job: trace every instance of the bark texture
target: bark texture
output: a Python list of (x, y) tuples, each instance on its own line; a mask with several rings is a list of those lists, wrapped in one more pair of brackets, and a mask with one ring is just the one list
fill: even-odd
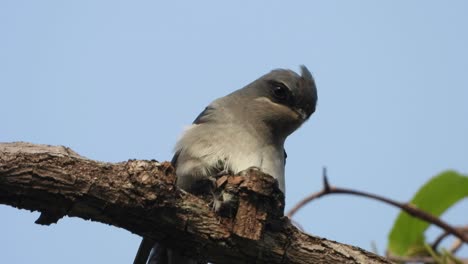
[(170, 163), (144, 160), (133, 160), (117, 163), (109, 163), (90, 160), (65, 147), (15, 142), (17, 143), (0, 143), (0, 203), (20, 208), (42, 212), (36, 223), (47, 224), (56, 222), (65, 215), (96, 221), (123, 228), (136, 234), (154, 239), (189, 256), (195, 256), (214, 263), (391, 263), (386, 259), (356, 247), (305, 234), (292, 225), (287, 217), (283, 216), (284, 198), (273, 178), (255, 170), (248, 170), (239, 176), (227, 176), (219, 179), (217, 184), (231, 194), (238, 197), (236, 212), (230, 217), (223, 217), (213, 212), (207, 201), (176, 188), (174, 169)]

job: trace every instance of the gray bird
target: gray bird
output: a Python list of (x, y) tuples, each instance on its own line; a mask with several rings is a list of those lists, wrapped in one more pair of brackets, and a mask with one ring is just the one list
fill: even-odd
[[(305, 66), (301, 66), (301, 76), (290, 70), (282, 69), (276, 69), (258, 79), (246, 86), (214, 101), (196, 118), (192, 125), (185, 130), (175, 147), (175, 153), (172, 163), (176, 167), (177, 183), (178, 187), (193, 193), (212, 185), (213, 178), (222, 173), (236, 174), (251, 167), (256, 167), (277, 179), (281, 190), (285, 193), (285, 179), (284, 175), (286, 156), (284, 145), (286, 138), (306, 121), (315, 110), (317, 101), (317, 92), (314, 80), (311, 74)], [(183, 257), (175, 251), (169, 250), (163, 246), (156, 244), (153, 249), (148, 263), (169, 264), (183, 264), (200, 263), (195, 260)], [(145, 263), (150, 250), (154, 242), (147, 239), (143, 239), (134, 263), (139, 264)]]

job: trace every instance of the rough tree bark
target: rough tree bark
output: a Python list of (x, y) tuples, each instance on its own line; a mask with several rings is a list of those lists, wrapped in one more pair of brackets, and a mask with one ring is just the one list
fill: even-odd
[(60, 146), (37, 145), (28, 143), (0, 143), (0, 203), (20, 208), (42, 212), (36, 223), (48, 225), (55, 222), (65, 215), (78, 217), (104, 223), (123, 228), (138, 235), (149, 237), (168, 246), (179, 250), (189, 256), (197, 256), (214, 263), (391, 263), (386, 259), (356, 247), (305, 234), (292, 225), (287, 217), (283, 216), (283, 197), (274, 179), (255, 170), (249, 170), (242, 176), (230, 176), (221, 179), (217, 182), (239, 198), (238, 211), (233, 218), (222, 217), (214, 213), (206, 201), (176, 188), (174, 170), (170, 163), (144, 160), (130, 160), (126, 162), (110, 163), (93, 161), (79, 155), (68, 148)]

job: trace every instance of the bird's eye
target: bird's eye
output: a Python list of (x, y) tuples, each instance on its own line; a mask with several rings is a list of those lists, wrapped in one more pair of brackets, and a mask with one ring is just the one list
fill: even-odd
[(288, 96), (288, 88), (287, 88), (282, 85), (275, 84), (272, 89), (273, 95), (276, 98), (280, 100), (287, 100)]

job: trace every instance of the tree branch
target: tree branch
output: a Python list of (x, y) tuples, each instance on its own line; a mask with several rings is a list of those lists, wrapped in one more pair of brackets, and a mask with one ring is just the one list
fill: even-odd
[(380, 201), (401, 209), (410, 215), (435, 225), (442, 229), (448, 233), (454, 235), (462, 241), (468, 244), (468, 235), (463, 232), (463, 230), (455, 228), (436, 216), (422, 210), (409, 203), (403, 203), (381, 196), (356, 190), (330, 186), (326, 174), (326, 169), (324, 169), (323, 178), (324, 188), (320, 191), (312, 194), (308, 196), (295, 205), (286, 215), (290, 218), (300, 209), (312, 201), (323, 196), (331, 194), (346, 194), (364, 197)]
[(227, 179), (226, 188), (235, 188), (234, 193), (239, 196), (239, 208), (234, 219), (223, 218), (213, 212), (206, 201), (176, 188), (174, 169), (168, 162), (138, 160), (116, 163), (99, 162), (87, 159), (65, 147), (38, 145), (27, 143), (0, 143), (0, 203), (20, 208), (42, 212), (36, 223), (47, 224), (55, 222), (65, 215), (106, 223), (155, 240), (180, 251), (189, 256), (196, 256), (215, 263), (391, 263), (386, 259), (353, 246), (346, 245), (302, 233), (290, 223), (288, 218), (282, 216), (283, 204), (283, 197), (274, 179), (255, 170), (246, 172), (246, 177), (231, 176)]

